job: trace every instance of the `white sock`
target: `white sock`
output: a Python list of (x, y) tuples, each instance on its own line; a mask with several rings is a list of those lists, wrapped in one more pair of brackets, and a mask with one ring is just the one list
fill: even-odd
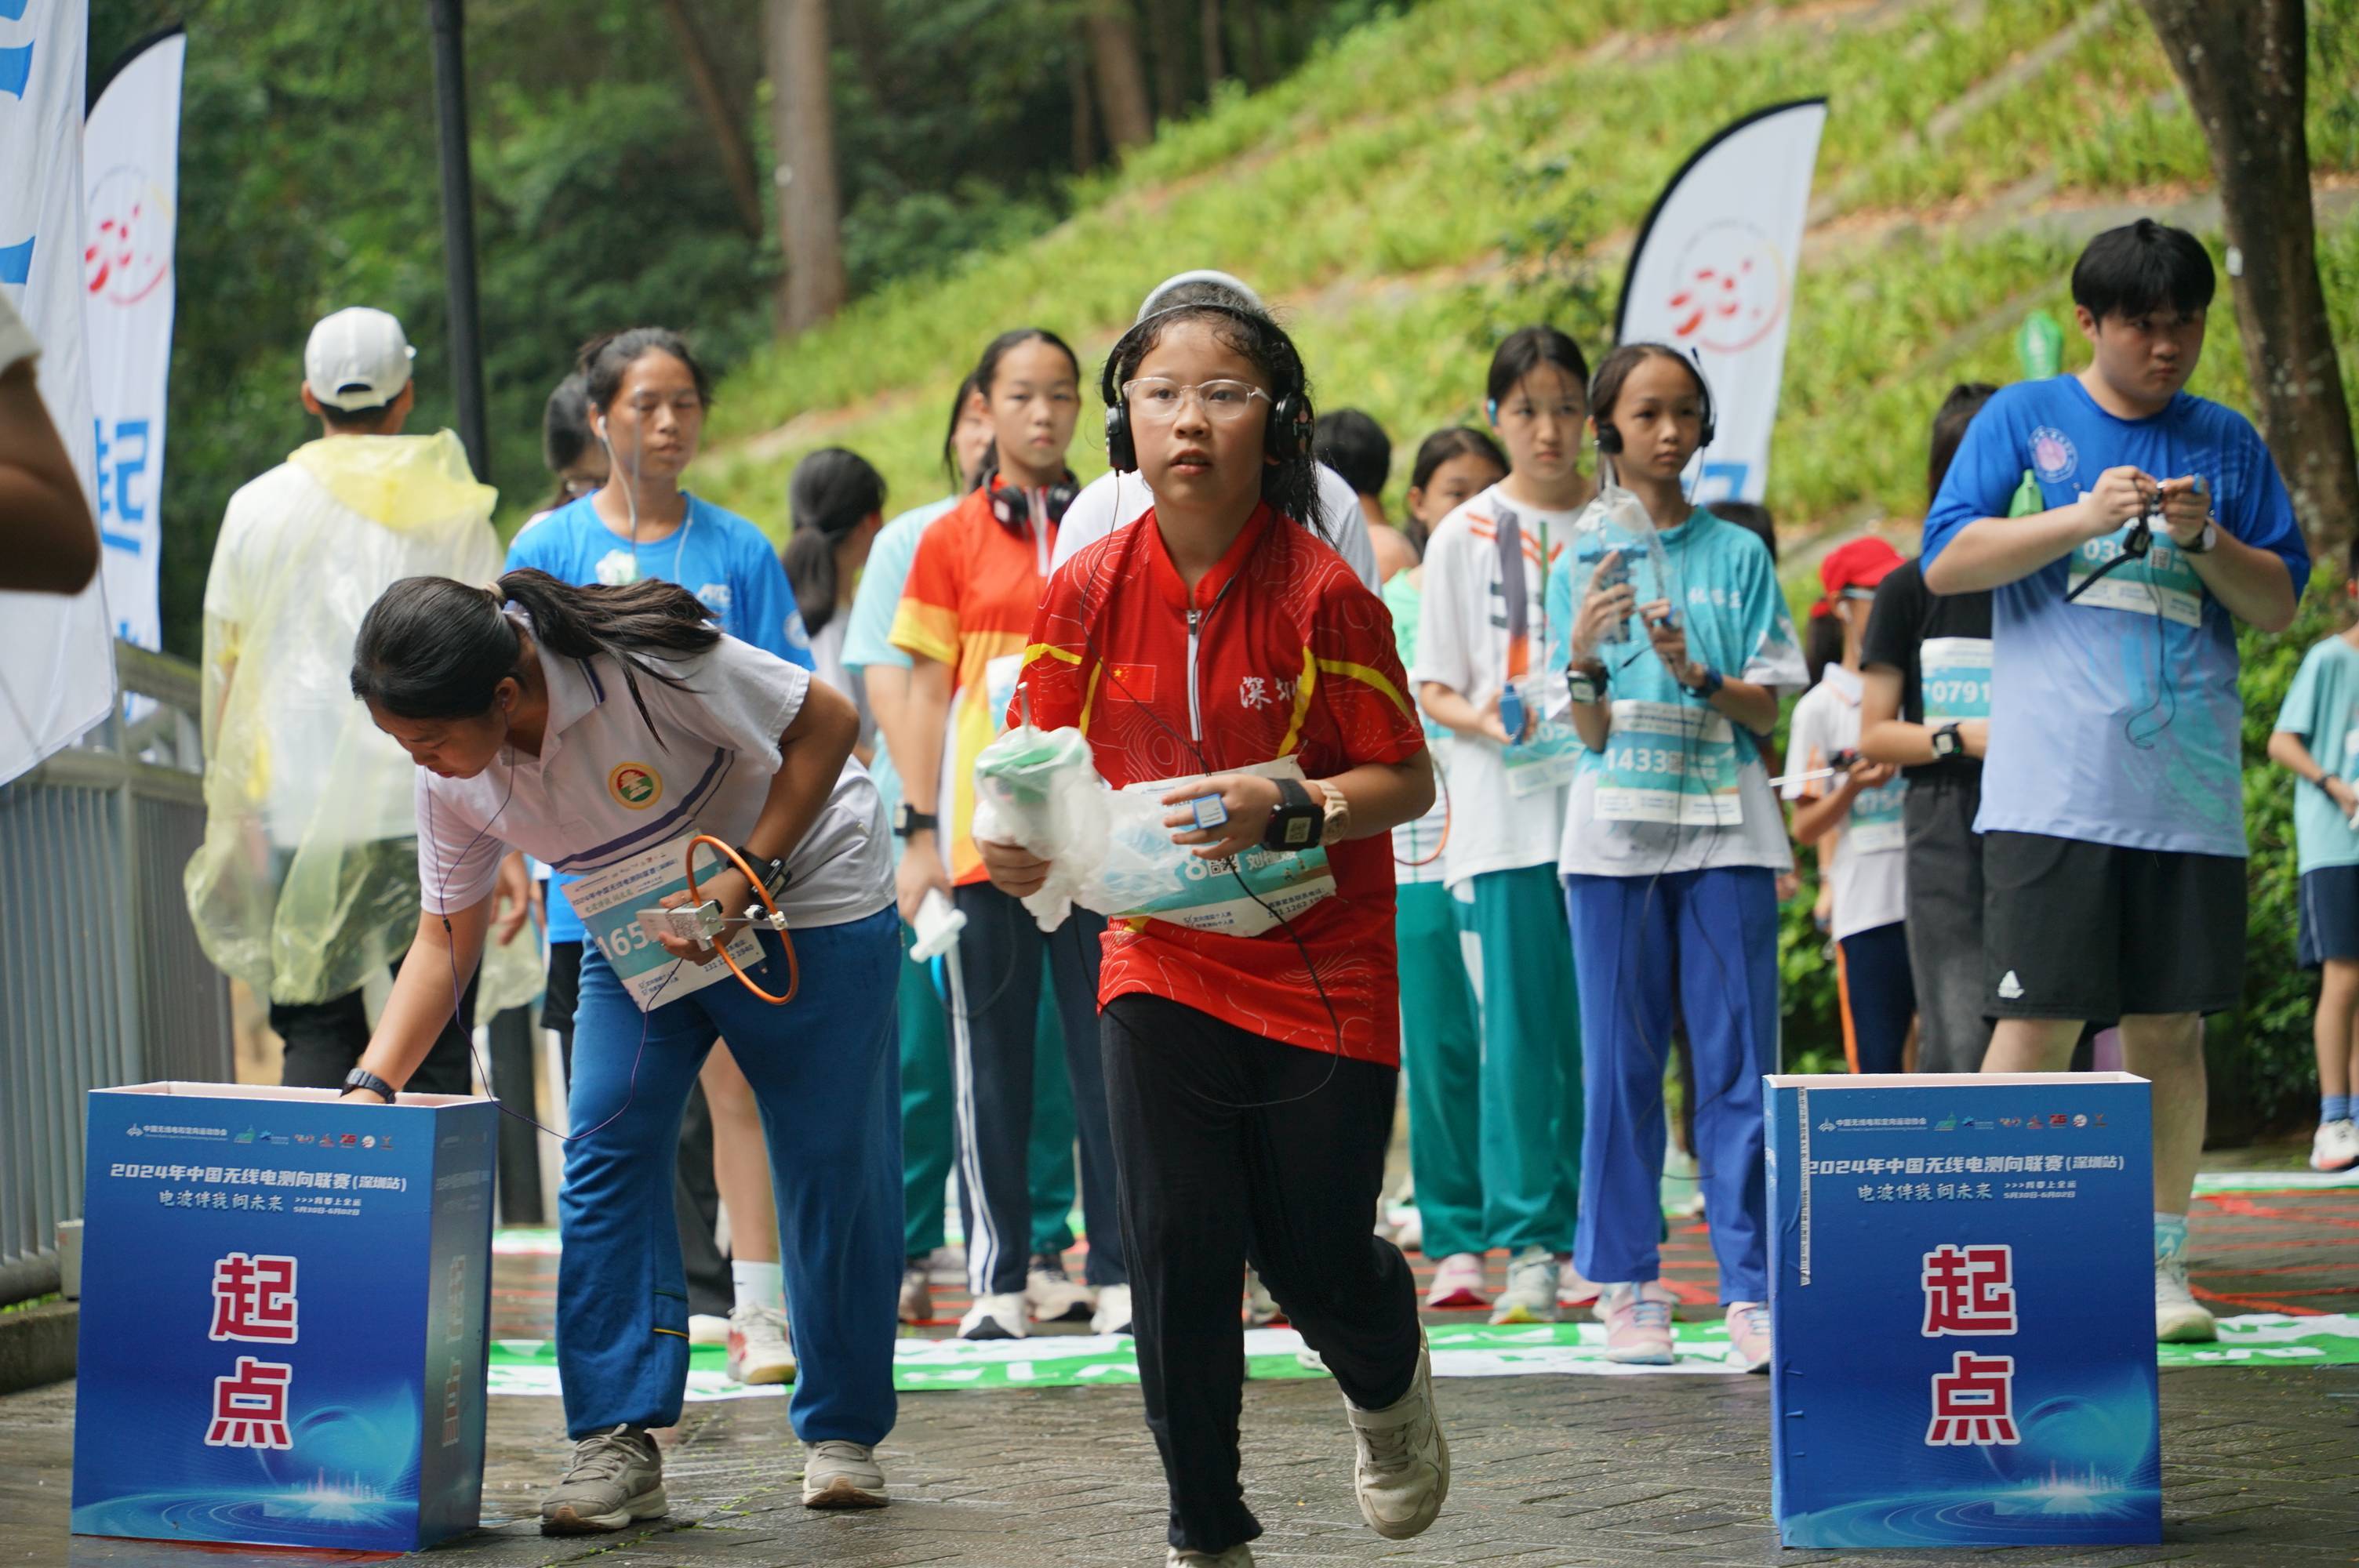
[(784, 1308), (782, 1264), (777, 1262), (733, 1261), (731, 1265), (736, 1310), (761, 1305), (783, 1313)]

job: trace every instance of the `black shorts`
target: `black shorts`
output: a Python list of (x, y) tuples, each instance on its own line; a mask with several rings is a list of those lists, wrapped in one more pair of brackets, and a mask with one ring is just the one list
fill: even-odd
[(2316, 968), (2325, 961), (2359, 959), (2359, 863), (2320, 868), (2301, 874), (2299, 885), (2299, 929), (2298, 961), (2303, 968)]
[(1984, 835), (1985, 1010), (1995, 1017), (2089, 1020), (2147, 1014), (2211, 1013), (2241, 1004), (2246, 927), (2246, 861), (2242, 858), (2130, 849), (2044, 835), (1995, 831)]

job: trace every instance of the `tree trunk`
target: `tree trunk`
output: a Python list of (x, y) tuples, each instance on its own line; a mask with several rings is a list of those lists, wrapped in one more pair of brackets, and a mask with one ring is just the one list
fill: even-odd
[(766, 27), (773, 95), (773, 134), (777, 151), (778, 215), (786, 267), (782, 335), (796, 335), (832, 317), (843, 304), (846, 293), (832, 133), (826, 0), (765, 0)]
[(2205, 132), (2225, 214), (2232, 285), (2260, 427), (2291, 492), (2294, 509), (2314, 547), (2344, 545), (2359, 514), (2359, 463), (2314, 252), (2314, 222), (2304, 118), (2306, 90), (2305, 18), (2302, 0), (2253, 0), (2229, 6), (2205, 0), (2141, 0)]
[(1156, 117), (1158, 123), (1180, 117), (1188, 110), (1187, 64), (1190, 46), (1186, 14), (1186, 0), (1148, 0)]
[(685, 0), (662, 0), (662, 9), (673, 33), (696, 101), (712, 134), (741, 224), (750, 238), (759, 239), (765, 224), (752, 146), (739, 111), (725, 90), (712, 57), (694, 22)]
[(1069, 95), (1071, 106), (1071, 135), (1072, 168), (1077, 176), (1087, 175), (1096, 165), (1096, 137), (1087, 45), (1084, 36), (1068, 52)]
[(1207, 101), (1211, 98), (1225, 72), (1223, 30), (1222, 0), (1200, 0), (1199, 8), (1200, 45)]
[(1269, 63), (1260, 0), (1239, 0), (1236, 8), (1242, 15), (1245, 40), (1245, 75), (1248, 85), (1256, 90), (1267, 85), (1270, 80)]
[(1090, 49), (1092, 72), (1097, 87), (1098, 105), (1109, 146), (1116, 153), (1152, 139), (1153, 128), (1144, 70), (1128, 0), (1092, 0), (1082, 20)]

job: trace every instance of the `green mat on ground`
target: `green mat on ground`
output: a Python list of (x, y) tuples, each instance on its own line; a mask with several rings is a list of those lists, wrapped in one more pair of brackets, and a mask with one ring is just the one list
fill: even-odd
[[(1137, 1376), (1130, 1339), (1120, 1336), (1044, 1335), (1019, 1341), (899, 1340), (896, 1355), (896, 1387), (904, 1392), (1136, 1383)], [(1430, 1330), (1435, 1376), (1445, 1378), (1538, 1375), (1731, 1375), (1725, 1331), (1719, 1323), (1677, 1325), (1678, 1359), (1669, 1367), (1629, 1368), (1603, 1360), (1601, 1325), (1568, 1323), (1509, 1327), (1434, 1327)], [(2217, 1345), (2157, 1346), (2161, 1367), (2359, 1365), (2359, 1319), (2347, 1315), (2308, 1317), (2254, 1314), (2221, 1320)], [(560, 1391), (554, 1344), (544, 1340), (495, 1341), (490, 1362), (490, 1391), (496, 1395), (554, 1396)], [(1249, 1375), (1257, 1381), (1326, 1376), (1297, 1359), (1301, 1340), (1291, 1329), (1257, 1329), (1245, 1332)], [(687, 1397), (690, 1401), (784, 1394), (780, 1387), (748, 1388), (727, 1378), (724, 1351), (715, 1346), (691, 1349)]]

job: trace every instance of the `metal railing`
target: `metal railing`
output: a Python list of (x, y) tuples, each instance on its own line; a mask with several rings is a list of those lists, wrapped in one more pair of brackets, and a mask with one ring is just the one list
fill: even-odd
[(56, 1224), (82, 1210), (85, 1093), (96, 1087), (161, 1079), (226, 1081), (234, 1076), (229, 984), (201, 952), (182, 897), (182, 869), (203, 837), (199, 673), (190, 664), (118, 642), (114, 650), (123, 692), (146, 699), (0, 790), (0, 1304), (57, 1290)]

